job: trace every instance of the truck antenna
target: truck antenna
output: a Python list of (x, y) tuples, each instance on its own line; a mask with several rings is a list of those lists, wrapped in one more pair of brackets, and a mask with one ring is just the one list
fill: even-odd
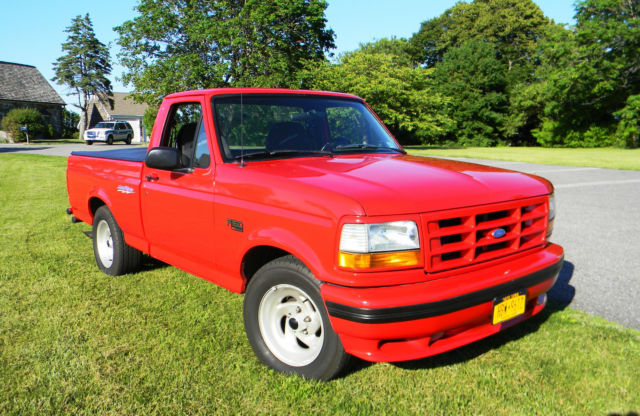
[[(244, 113), (243, 106), (243, 90), (242, 88), (244, 67), (242, 59), (243, 50), (243, 46), (244, 45), (240, 44), (239, 52), (240, 58), (240, 71), (241, 73), (239, 82), (240, 92), (240, 114), (241, 122), (240, 129), (241, 127), (240, 133), (241, 155), (239, 167), (245, 167), (244, 158), (244, 147), (243, 140), (244, 132), (243, 117)], [(244, 0), (242, 8), (246, 7), (246, 0)]]

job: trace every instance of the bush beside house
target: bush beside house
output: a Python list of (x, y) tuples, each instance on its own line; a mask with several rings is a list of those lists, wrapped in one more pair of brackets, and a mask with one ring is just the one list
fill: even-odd
[(14, 142), (22, 142), (27, 140), (25, 133), (21, 129), (22, 126), (26, 126), (30, 137), (39, 137), (48, 132), (47, 126), (45, 124), (43, 116), (38, 110), (31, 108), (17, 108), (9, 111), (0, 123), (1, 129), (9, 133)]

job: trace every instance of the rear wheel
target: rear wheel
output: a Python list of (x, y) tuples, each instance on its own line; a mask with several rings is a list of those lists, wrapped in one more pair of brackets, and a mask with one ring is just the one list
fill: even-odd
[(105, 273), (114, 276), (123, 274), (134, 271), (139, 268), (141, 261), (141, 252), (127, 244), (124, 239), (122, 231), (118, 225), (109, 209), (105, 206), (101, 206), (95, 213), (93, 224), (93, 241), (94, 255), (99, 269)]
[(113, 136), (109, 135), (111, 136), (108, 136), (107, 141), (107, 145), (112, 145), (113, 143)]
[(127, 145), (130, 145), (132, 140), (132, 139), (131, 135), (128, 135), (125, 142), (126, 142)]
[(249, 341), (257, 357), (265, 364), (280, 372), (297, 374), (305, 378), (327, 380), (337, 376), (348, 362), (350, 356), (346, 353), (338, 336), (331, 327), (320, 293), (320, 282), (316, 280), (306, 266), (293, 256), (285, 256), (272, 261), (259, 269), (249, 283), (246, 292), (243, 311), (245, 328)]

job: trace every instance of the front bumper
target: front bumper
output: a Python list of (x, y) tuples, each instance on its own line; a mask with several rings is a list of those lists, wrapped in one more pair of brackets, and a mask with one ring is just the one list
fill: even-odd
[[(413, 284), (376, 288), (353, 288), (324, 284), (321, 289), (333, 328), (340, 337), (346, 351), (360, 358), (370, 361), (402, 361), (422, 358), (450, 350), (488, 336), (520, 322), (538, 313), (543, 309), (546, 299), (544, 295), (554, 284), (562, 266), (563, 250), (559, 245), (550, 244), (525, 256), (444, 278)], [(496, 325), (492, 325), (493, 300), (520, 291), (526, 291), (526, 306), (525, 313), (511, 320)]]

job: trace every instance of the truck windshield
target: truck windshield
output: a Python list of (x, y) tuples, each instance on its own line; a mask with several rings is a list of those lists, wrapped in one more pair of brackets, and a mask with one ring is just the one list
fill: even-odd
[(243, 157), (251, 159), (285, 158), (305, 156), (357, 153), (404, 153), (387, 131), (362, 102), (355, 100), (316, 96), (273, 96), (246, 94), (213, 98), (214, 115), (221, 146), (226, 161), (234, 161)]
[(111, 123), (101, 122), (94, 126), (94, 128), (102, 128), (113, 129), (114, 127), (114, 123)]

